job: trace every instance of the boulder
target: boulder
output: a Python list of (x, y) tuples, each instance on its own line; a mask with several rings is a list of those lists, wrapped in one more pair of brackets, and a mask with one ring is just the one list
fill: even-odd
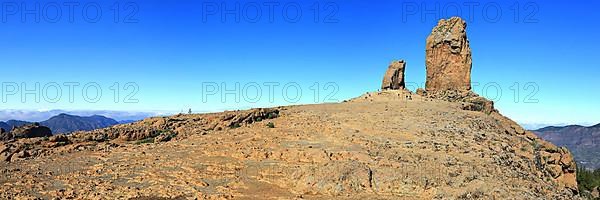
[(571, 190), (572, 191), (576, 194), (578, 192), (578, 188), (576, 174), (574, 173), (563, 173), (561, 176), (556, 179), (556, 180), (560, 186), (561, 184), (561, 186)]
[(595, 187), (592, 191), (591, 194), (592, 198), (596, 199), (599, 198), (600, 198), (600, 189), (599, 187)]
[(406, 64), (404, 60), (399, 60), (401, 61), (393, 61), (389, 66), (384, 76), (381, 89), (384, 90), (397, 90), (404, 89), (405, 87), (404, 73)]
[(177, 134), (173, 132), (169, 131), (165, 132), (163, 132), (159, 135), (154, 138), (154, 142), (156, 143), (161, 142), (167, 142), (171, 140), (175, 137), (177, 136)]
[(2, 128), (0, 128), (0, 141), (7, 141), (13, 139), (13, 135), (9, 132), (7, 132)]
[(279, 110), (271, 108), (256, 108), (258, 109), (253, 109), (236, 113), (232, 113), (224, 115), (221, 119), (222, 119), (222, 125), (225, 125), (227, 127), (234, 128), (246, 124), (251, 124), (254, 122), (261, 121), (267, 119), (271, 119), (279, 117)]
[(474, 97), (464, 98), (465, 105), (464, 103), (463, 108), (465, 110), (478, 111), (483, 112), (489, 114), (496, 111), (494, 108), (494, 102), (486, 99), (483, 97), (478, 96)]
[(442, 91), (446, 90), (469, 91), (471, 88), (471, 68), (472, 66), (471, 51), (466, 33), (466, 22), (460, 18), (453, 17), (447, 20), (443, 19), (439, 21), (436, 27), (434, 27), (426, 42), (426, 91)]
[(44, 137), (48, 137), (52, 136), (52, 132), (51, 131), (48, 127), (42, 126), (37, 123), (33, 123), (35, 124), (28, 124), (23, 126), (17, 127), (14, 128), (11, 132), (15, 139), (16, 138), (27, 138)]
[(416, 94), (424, 97), (427, 95), (425, 90), (423, 88), (419, 88), (416, 90)]
[(562, 176), (562, 167), (558, 165), (548, 165), (546, 168), (546, 169), (552, 177), (553, 178), (558, 178), (561, 174)]
[(69, 141), (68, 137), (64, 135), (60, 134), (62, 135), (57, 135), (50, 137), (48, 141), (51, 142), (57, 143), (58, 142), (63, 142), (68, 143)]

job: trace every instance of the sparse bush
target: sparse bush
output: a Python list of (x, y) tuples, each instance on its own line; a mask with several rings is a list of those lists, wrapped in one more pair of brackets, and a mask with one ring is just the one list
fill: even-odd
[(537, 140), (534, 140), (531, 144), (533, 148), (535, 151), (539, 151), (541, 147), (541, 146)]
[(275, 128), (275, 126), (273, 122), (268, 122), (267, 125), (268, 128)]
[(163, 132), (159, 135), (154, 138), (154, 142), (156, 143), (161, 142), (167, 142), (171, 140), (176, 137), (177, 137), (178, 134), (174, 132), (170, 131), (166, 131), (168, 132)]
[(140, 140), (139, 139), (136, 143), (136, 144), (140, 145), (138, 144), (143, 144), (154, 143), (154, 139), (156, 138), (152, 137), (149, 137), (151, 138), (147, 138)]
[(278, 117), (278, 114), (274, 113), (268, 113), (267, 118), (268, 119), (273, 119)]
[(583, 167), (577, 167), (577, 178), (578, 188), (581, 195), (588, 197), (586, 198), (592, 199), (591, 196), (587, 196), (597, 187), (600, 187), (600, 169), (592, 170), (588, 170)]
[(231, 125), (230, 126), (231, 129), (239, 128), (242, 126), (238, 123), (235, 123)]

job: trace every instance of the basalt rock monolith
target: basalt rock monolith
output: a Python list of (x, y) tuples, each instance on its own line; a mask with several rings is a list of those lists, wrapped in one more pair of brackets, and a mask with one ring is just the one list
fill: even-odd
[(436, 27), (434, 27), (426, 42), (426, 91), (430, 92), (445, 91), (449, 90), (458, 91), (469, 91), (471, 88), (471, 68), (472, 66), (471, 51), (466, 33), (466, 22), (460, 18), (456, 17), (448, 19), (443, 19), (439, 21)]
[(381, 89), (384, 90), (397, 90), (404, 89), (405, 87), (404, 75), (406, 63), (403, 59), (398, 61), (393, 61), (389, 66), (384, 76)]

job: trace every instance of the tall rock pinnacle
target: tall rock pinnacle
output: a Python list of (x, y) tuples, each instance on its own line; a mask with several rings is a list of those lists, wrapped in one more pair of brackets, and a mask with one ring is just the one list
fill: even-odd
[(458, 17), (453, 17), (447, 20), (443, 19), (439, 21), (436, 27), (434, 27), (426, 42), (426, 91), (444, 91), (448, 90), (461, 91), (467, 91), (471, 90), (471, 70), (472, 66), (471, 51), (466, 33), (466, 22)]
[(393, 61), (389, 66), (384, 76), (381, 89), (384, 90), (397, 90), (404, 89), (405, 87), (404, 75), (406, 63), (403, 59), (399, 61)]

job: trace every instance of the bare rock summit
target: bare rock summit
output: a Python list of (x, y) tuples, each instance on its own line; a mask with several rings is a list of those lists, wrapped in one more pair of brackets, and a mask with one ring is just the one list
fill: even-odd
[(471, 66), (472, 68), (471, 50), (466, 32), (466, 22), (460, 18), (456, 17), (451, 17), (453, 18), (440, 20), (437, 25), (433, 29), (426, 42), (426, 68), (427, 72), (426, 83), (426, 91), (431, 92), (452, 90), (457, 91), (469, 91), (471, 88)]
[(404, 75), (406, 63), (403, 59), (398, 61), (393, 61), (389, 66), (384, 76), (381, 89), (384, 90), (398, 90), (403, 89), (405, 88), (405, 84)]

